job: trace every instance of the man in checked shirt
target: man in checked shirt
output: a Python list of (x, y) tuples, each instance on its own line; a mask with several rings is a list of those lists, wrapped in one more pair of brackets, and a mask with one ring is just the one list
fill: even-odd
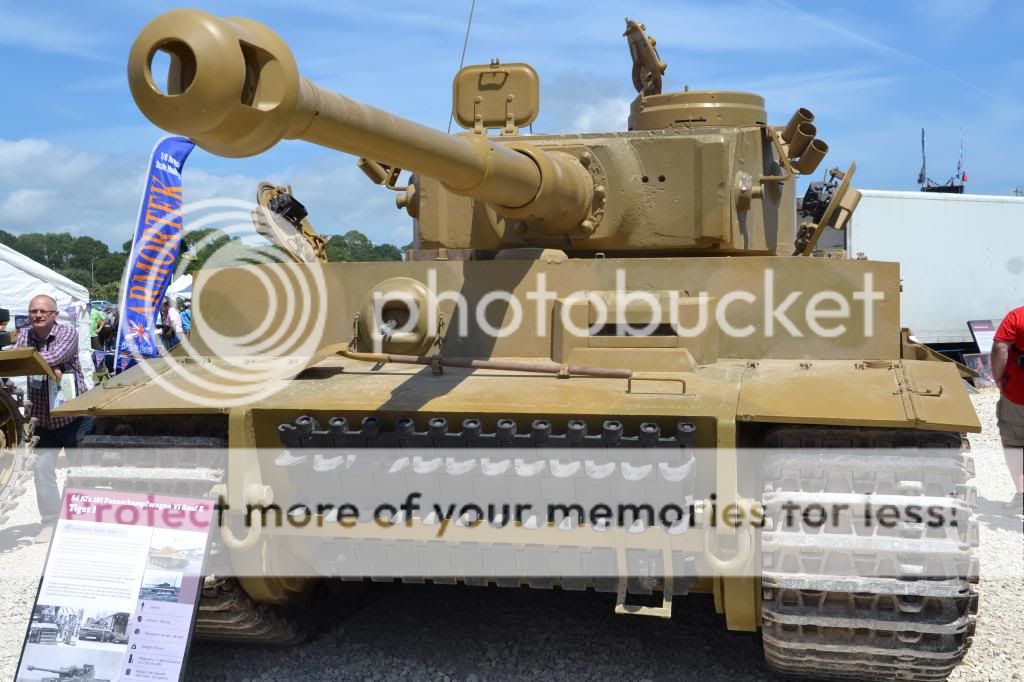
[[(56, 480), (55, 463), (61, 448), (75, 448), (81, 438), (93, 424), (91, 418), (50, 416), (49, 378), (43, 377), (29, 377), (28, 392), (31, 403), (29, 416), (36, 419), (35, 434), (40, 437), (36, 447), (37, 458), (33, 466), (37, 501), (43, 527), (36, 539), (37, 543), (49, 543), (60, 511), (60, 495)], [(58, 312), (55, 299), (47, 295), (38, 295), (31, 300), (29, 308), (29, 326), (18, 330), (15, 346), (34, 348), (53, 369), (59, 381), (64, 373), (70, 372), (74, 375), (77, 394), (84, 393), (86, 386), (79, 359), (79, 338), (75, 327), (56, 323)]]

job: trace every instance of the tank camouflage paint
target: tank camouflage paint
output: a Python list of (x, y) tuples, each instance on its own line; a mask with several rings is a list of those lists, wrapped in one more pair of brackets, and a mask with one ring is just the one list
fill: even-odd
[[(414, 221), (414, 246), (401, 263), (325, 263), (315, 243), (288, 263), (203, 270), (196, 274), (191, 348), (134, 367), (60, 409), (99, 418), (93, 443), (109, 450), (188, 437), (197, 445), (228, 444), (223, 467), (197, 467), (188, 481), (122, 474), (148, 461), (107, 457), (105, 474), (80, 475), (76, 483), (214, 491), (231, 509), (217, 541), (239, 577), (230, 594), (250, 604), (253, 627), (228, 628), (208, 594), (197, 632), (260, 642), (289, 640), (295, 631), (268, 625), (269, 605), (288, 605), (309, 591), (314, 575), (387, 576), (407, 549), (420, 576), (443, 582), (608, 590), (620, 613), (671, 616), (674, 595), (710, 591), (730, 630), (762, 630), (768, 663), (783, 674), (881, 679), (943, 679), (967, 651), (977, 608), (976, 523), (960, 434), (980, 430), (958, 368), (931, 355), (899, 328), (900, 275), (897, 263), (813, 257), (822, 231), (844, 228), (858, 201), (851, 168), (831, 170), (815, 211), (797, 214), (796, 178), (815, 172), (828, 149), (805, 108), (783, 125), (770, 125), (760, 95), (722, 91), (661, 92), (664, 63), (642, 24), (626, 20), (635, 89), (627, 130), (582, 134), (523, 134), (539, 110), (539, 76), (528, 64), (495, 62), (463, 69), (454, 80), (453, 114), (466, 131), (453, 137), (321, 88), (301, 76), (290, 50), (272, 30), (254, 21), (175, 9), (147, 24), (130, 50), (128, 79), (135, 102), (151, 122), (223, 157), (252, 156), (292, 138), (355, 155), (369, 178), (391, 190)], [(301, 510), (302, 527), (258, 522), (244, 528), (245, 510), (272, 502), (287, 509), (307, 495), (359, 498), (386, 489), (444, 498), (458, 481), (481, 500), (493, 484), (506, 495), (566, 495), (581, 504), (621, 490), (690, 505), (686, 523), (614, 525), (569, 515), (434, 514), (412, 508), (346, 516), (336, 510)], [(803, 499), (868, 509), (873, 494), (898, 506), (930, 501), (967, 519), (943, 538), (910, 521), (888, 535), (784, 526), (780, 503)], [(221, 340), (265, 337), (267, 313), (282, 300), (305, 312), (299, 342), (226, 352)], [(316, 236), (289, 190), (260, 185), (265, 220), (292, 224), (289, 235)], [(760, 533), (714, 522), (723, 507), (764, 521)], [(150, 63), (158, 50), (171, 57), (168, 83), (156, 83)], [(915, 578), (936, 568), (924, 557), (942, 557), (945, 572), (931, 581)], [(478, 456), (477, 447), (515, 448), (515, 455)], [(429, 563), (443, 554), (447, 569)]]

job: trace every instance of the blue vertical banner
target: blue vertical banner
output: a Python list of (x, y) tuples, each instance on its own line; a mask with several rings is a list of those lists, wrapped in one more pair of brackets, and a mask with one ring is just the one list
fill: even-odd
[(120, 372), (142, 359), (159, 356), (156, 321), (162, 299), (173, 275), (178, 258), (183, 229), (183, 184), (181, 175), (185, 162), (195, 145), (191, 140), (177, 135), (161, 138), (155, 145), (148, 165), (146, 179), (130, 253), (120, 291), (120, 321), (116, 346), (115, 371)]

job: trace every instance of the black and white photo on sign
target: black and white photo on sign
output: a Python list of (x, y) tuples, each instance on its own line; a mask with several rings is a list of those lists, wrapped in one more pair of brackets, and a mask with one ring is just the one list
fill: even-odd
[(87, 680), (91, 682), (113, 682), (120, 679), (123, 647), (110, 651), (71, 647), (56, 647), (39, 644), (29, 644), (26, 649), (14, 682), (46, 682), (76, 680)]
[(182, 586), (183, 574), (179, 572), (149, 569), (144, 574), (139, 595), (139, 600), (150, 600), (174, 602), (178, 601)]
[(201, 571), (206, 544), (206, 535), (202, 533), (164, 529), (154, 529), (151, 540), (147, 564), (147, 568), (156, 568), (168, 570), (181, 571), (191, 574), (197, 574)]

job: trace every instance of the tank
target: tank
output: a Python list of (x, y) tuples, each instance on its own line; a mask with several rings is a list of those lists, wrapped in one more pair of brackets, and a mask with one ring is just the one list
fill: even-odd
[(42, 682), (111, 682), (107, 679), (95, 678), (95, 667), (91, 664), (85, 664), (81, 666), (66, 666), (59, 669), (52, 669), (35, 666), (27, 665), (27, 671), (37, 671), (51, 673), (55, 673), (57, 676), (40, 678)]
[(58, 624), (57, 608), (37, 605), (34, 609), (29, 627), (28, 642), (32, 643), (56, 645), (61, 629)]
[[(453, 137), (325, 89), (302, 77), (287, 45), (267, 27), (251, 20), (176, 9), (147, 24), (130, 50), (128, 73), (133, 98), (150, 122), (225, 157), (250, 157), (291, 138), (345, 152), (413, 218), (414, 246), (401, 263), (326, 263), (318, 258), (200, 271), (194, 282), (194, 327), (185, 350), (141, 364), (60, 409), (97, 418), (97, 432), (76, 455), (71, 485), (217, 495), (226, 511), (216, 539), (227, 577), (207, 581), (196, 633), (263, 644), (295, 641), (301, 629), (289, 616), (322, 577), (604, 591), (622, 616), (686, 617), (685, 593), (711, 593), (727, 629), (761, 632), (768, 664), (783, 675), (859, 679), (943, 680), (970, 646), (978, 606), (975, 501), (962, 435), (981, 429), (956, 367), (915, 345), (899, 326), (899, 267), (896, 263), (814, 257), (821, 233), (844, 227), (860, 196), (851, 183), (855, 167), (830, 169), (798, 218), (796, 180), (816, 172), (828, 149), (806, 108), (779, 125), (769, 124), (762, 96), (728, 91), (661, 92), (666, 66), (642, 23), (626, 20), (635, 89), (627, 130), (582, 134), (525, 134), (540, 108), (539, 75), (528, 64), (499, 62), (463, 68), (453, 80), (453, 117), (465, 130)], [(288, 238), (311, 231), (292, 193), (261, 184), (259, 225), (289, 222)], [(269, 338), (268, 310), (297, 311), (298, 344)], [(158, 50), (170, 56), (167, 83), (155, 81), (150, 64)], [(925, 508), (958, 523), (932, 525), (912, 510)], [(224, 338), (246, 339), (246, 344), (225, 350)]]
[(177, 570), (185, 568), (189, 562), (189, 558), (183, 551), (170, 547), (166, 547), (158, 549), (151, 549), (148, 561), (151, 565), (161, 568), (172, 570)]
[(112, 642), (119, 643), (127, 643), (128, 635), (127, 630), (128, 626), (129, 614), (122, 612), (117, 612), (99, 617), (90, 618), (79, 628), (78, 635), (79, 641), (93, 640), (102, 643)]

